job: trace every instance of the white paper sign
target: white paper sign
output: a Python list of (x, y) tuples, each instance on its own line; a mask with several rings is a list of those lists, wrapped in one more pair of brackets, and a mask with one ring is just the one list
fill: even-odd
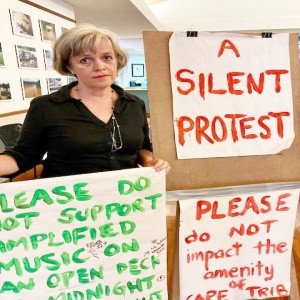
[(259, 299), (275, 297), (287, 297), (290, 292), (290, 271), (293, 236), (299, 195), (299, 189), (285, 190), (257, 192), (208, 197), (200, 197), (192, 199), (180, 200), (179, 262), (180, 268), (180, 300), (189, 300), (204, 299), (219, 300), (224, 299), (228, 300)]
[(0, 242), (0, 299), (15, 300), (41, 299), (45, 300), (94, 299), (125, 300), (140, 299), (167, 299), (166, 248), (165, 173), (156, 173), (152, 167), (135, 169), (38, 180), (23, 182), (0, 184), (1, 219), (0, 224), (1, 237)]
[(171, 80), (173, 99), (173, 113), (176, 149), (178, 159), (239, 156), (275, 154), (285, 149), (289, 148), (294, 138), (293, 108), (290, 67), (289, 42), (289, 34), (273, 34), (273, 38), (264, 38), (257, 36), (223, 33), (199, 33), (197, 37), (187, 37), (186, 33), (176, 33), (172, 35), (169, 43)]

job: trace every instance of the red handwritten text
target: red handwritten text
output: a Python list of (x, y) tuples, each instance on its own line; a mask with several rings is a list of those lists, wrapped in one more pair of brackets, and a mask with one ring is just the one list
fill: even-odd
[(195, 295), (197, 296), (191, 295), (190, 295), (185, 299), (188, 300), (213, 300), (211, 299), (219, 300), (226, 299), (228, 290), (222, 290), (218, 291), (214, 290), (209, 290), (211, 291), (207, 291), (205, 296), (200, 295), (202, 294)]
[(256, 262), (251, 262), (251, 264), (247, 266), (235, 266), (228, 268), (222, 268), (218, 269), (210, 270), (203, 275), (203, 279), (209, 279), (224, 278), (235, 279), (230, 282), (229, 285), (232, 288), (236, 288), (243, 289), (245, 285), (246, 279), (252, 276), (261, 277), (265, 281), (269, 281), (273, 279), (275, 271), (273, 265), (267, 265), (259, 261)]
[(249, 213), (261, 214), (265, 214), (271, 211), (286, 211), (290, 209), (286, 204), (285, 199), (291, 196), (290, 192), (279, 195), (277, 199), (273, 199), (268, 195), (263, 196), (259, 199), (255, 199), (254, 196), (249, 196), (245, 199), (238, 197), (231, 199), (228, 203), (226, 211), (219, 212), (219, 202), (215, 201), (211, 202), (206, 200), (201, 200), (197, 201), (196, 208), (196, 220), (201, 220), (202, 216), (206, 214), (210, 213), (211, 219), (222, 219), (228, 217), (232, 217), (243, 216)]
[[(204, 262), (205, 270), (209, 270), (209, 264), (210, 260), (215, 259), (227, 258), (234, 257), (238, 257), (240, 254), (240, 249), (242, 246), (242, 244), (238, 242), (235, 242), (230, 248), (226, 249), (219, 249), (215, 251), (211, 250), (205, 251), (200, 251), (192, 253), (187, 253), (187, 263), (190, 263), (196, 261), (200, 261)], [(186, 241), (188, 244), (187, 240)]]
[(283, 284), (276, 285), (278, 286), (268, 288), (268, 287), (255, 286), (251, 286), (245, 289), (250, 292), (249, 293), (251, 297), (258, 297), (256, 296), (263, 297), (276, 297), (274, 296), (284, 297), (289, 295), (289, 293)]
[[(189, 77), (189, 75), (193, 75), (195, 72), (189, 69), (181, 69), (176, 72), (175, 76), (178, 82), (181, 82), (189, 85), (185, 89), (179, 86), (177, 87), (177, 91), (182, 95), (187, 95), (194, 91), (196, 87), (196, 82), (198, 81), (199, 93), (200, 97), (205, 101), (205, 93), (206, 91), (211, 94), (222, 95), (229, 93), (233, 95), (242, 95), (246, 92), (251, 95), (254, 91), (259, 94), (263, 94), (266, 79), (271, 78), (268, 76), (275, 77), (274, 84), (274, 89), (275, 93), (280, 93), (281, 89), (281, 75), (285, 75), (289, 73), (288, 70), (275, 69), (273, 70), (266, 70), (260, 73), (260, 74), (258, 79), (256, 83), (252, 73), (238, 72), (229, 72), (226, 74), (227, 84), (227, 88), (216, 88), (214, 85), (214, 77), (212, 73), (208, 73), (207, 78), (206, 78), (204, 73), (198, 74), (198, 80)], [(238, 88), (236, 87), (239, 83), (242, 86), (246, 86), (247, 90), (243, 90), (242, 87)], [(207, 80), (207, 88), (205, 88), (206, 84), (206, 80)], [(195, 77), (197, 78), (197, 74)]]
[(256, 248), (257, 248), (258, 252), (259, 255), (263, 253), (268, 254), (272, 253), (273, 254), (279, 253), (283, 253), (287, 251), (287, 243), (285, 242), (280, 242), (276, 244), (271, 242), (270, 239), (267, 239), (265, 243), (264, 243), (261, 241), (258, 242), (257, 246), (253, 247)]
[[(256, 139), (260, 138), (264, 140), (269, 139), (276, 134), (279, 138), (284, 138), (284, 123), (283, 118), (291, 116), (289, 112), (270, 112), (266, 115), (264, 115), (257, 118), (243, 114), (226, 114), (223, 116), (214, 116), (212, 120), (210, 120), (204, 116), (197, 116), (194, 120), (187, 116), (182, 116), (177, 119), (178, 135), (178, 140), (182, 147), (185, 143), (185, 134), (189, 134), (194, 131), (195, 138), (198, 144), (202, 144), (203, 140), (211, 144), (218, 142), (223, 142), (230, 139), (235, 143), (241, 139)], [(253, 125), (258, 125), (259, 130), (256, 132), (252, 130)]]

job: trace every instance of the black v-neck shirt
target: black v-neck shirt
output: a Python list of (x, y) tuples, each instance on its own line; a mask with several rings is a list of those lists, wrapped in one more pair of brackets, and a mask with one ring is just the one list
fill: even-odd
[(13, 149), (3, 152), (14, 157), (21, 171), (26, 171), (42, 161), (43, 166), (42, 177), (53, 177), (125, 169), (138, 167), (138, 151), (143, 148), (152, 151), (152, 146), (149, 136), (149, 130), (144, 102), (136, 96), (126, 92), (116, 84), (111, 87), (118, 93), (119, 97), (114, 109), (114, 114), (120, 129), (121, 140), (116, 132), (115, 137), (118, 147), (122, 141), (122, 148), (112, 152), (112, 140), (111, 133), (113, 129), (112, 118), (106, 124), (90, 112), (81, 101), (70, 96), (70, 89), (78, 83), (73, 81), (71, 84), (64, 86), (54, 93), (37, 97), (32, 100), (24, 122), (19, 140)]

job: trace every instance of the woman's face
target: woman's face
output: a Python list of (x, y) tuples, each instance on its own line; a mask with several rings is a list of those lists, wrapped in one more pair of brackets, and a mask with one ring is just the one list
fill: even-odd
[(72, 73), (76, 75), (79, 83), (81, 86), (84, 85), (90, 88), (104, 89), (111, 86), (115, 81), (117, 74), (117, 67), (118, 63), (111, 43), (107, 40), (103, 40), (100, 44), (95, 54), (90, 50), (86, 49), (81, 55), (70, 57), (69, 69)]

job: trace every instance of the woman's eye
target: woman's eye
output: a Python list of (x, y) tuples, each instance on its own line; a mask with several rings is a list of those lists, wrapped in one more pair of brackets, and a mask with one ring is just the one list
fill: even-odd
[(80, 62), (83, 63), (88, 63), (89, 62), (89, 58), (83, 58), (83, 60), (82, 58)]
[(110, 56), (105, 56), (105, 58), (104, 56), (105, 60), (111, 60), (113, 58)]

